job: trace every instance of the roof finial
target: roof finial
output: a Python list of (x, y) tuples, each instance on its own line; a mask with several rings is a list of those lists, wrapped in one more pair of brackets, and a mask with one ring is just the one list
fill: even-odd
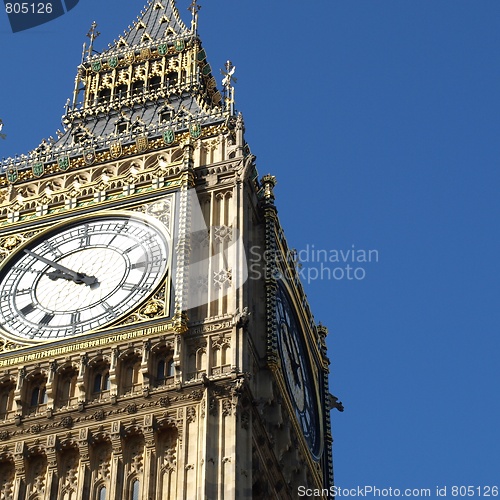
[(233, 85), (238, 81), (233, 75), (235, 71), (235, 67), (229, 59), (224, 66), (227, 71), (221, 70), (221, 74), (225, 76), (223, 77), (222, 84), (224, 89), (224, 93), (225, 101), (228, 106), (230, 110), (230, 114), (233, 115), (234, 114), (235, 90)]
[(91, 57), (93, 50), (93, 45), (94, 41), (101, 33), (97, 31), (97, 24), (94, 20), (89, 31), (86, 36), (90, 38), (90, 43), (88, 49), (88, 57)]
[(192, 2), (188, 8), (188, 9), (192, 14), (191, 29), (193, 33), (196, 33), (197, 31), (198, 13), (201, 8), (201, 6), (197, 4), (197, 0), (192, 0)]

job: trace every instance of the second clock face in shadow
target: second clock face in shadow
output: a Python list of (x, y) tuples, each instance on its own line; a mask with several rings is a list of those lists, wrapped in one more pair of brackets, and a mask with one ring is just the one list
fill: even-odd
[(317, 390), (308, 351), (306, 347), (304, 335), (291, 301), (283, 286), (279, 286), (276, 298), (276, 311), (278, 346), (283, 374), (289, 395), (293, 405), (295, 413), (308, 446), (315, 460), (319, 457), (321, 446), (321, 433), (320, 420), (318, 412), (318, 403)]

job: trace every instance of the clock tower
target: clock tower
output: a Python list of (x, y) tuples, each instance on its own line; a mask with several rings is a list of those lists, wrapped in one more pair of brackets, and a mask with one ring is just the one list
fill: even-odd
[(315, 323), (296, 269), (297, 264), (279, 222), (274, 193), (276, 179), (271, 174), (258, 178), (255, 160), (245, 139), (243, 116), (234, 110), (233, 65), (227, 62), (220, 91), (197, 32), (199, 6), (192, 1), (190, 22), (184, 24), (173, 0), (150, 0), (132, 27), (101, 53), (95, 51), (96, 26), (94, 22), (75, 81), (73, 96), (66, 105), (62, 131), (30, 153), (1, 163), (0, 185), (0, 497), (17, 500), (292, 499), (307, 489), (324, 490), (333, 486), (332, 443), (329, 412), (336, 400), (328, 391), (327, 329)]

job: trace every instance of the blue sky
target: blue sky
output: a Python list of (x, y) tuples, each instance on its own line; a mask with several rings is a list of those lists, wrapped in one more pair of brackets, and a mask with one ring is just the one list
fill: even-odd
[[(291, 248), (324, 250), (377, 249), (379, 261), (361, 264), (366, 274), (363, 280), (316, 279), (305, 285), (315, 317), (330, 328), (331, 390), (345, 403), (345, 413), (332, 412), (336, 484), (344, 488), (368, 485), (405, 488), (500, 485), (499, 311), (500, 239), (499, 232), (500, 136), (500, 2), (496, 0), (374, 0), (297, 2), (204, 0), (200, 14), (200, 31), (212, 68), (222, 68), (228, 58), (236, 65), (236, 107), (244, 114), (248, 140), (261, 174), (277, 175), (276, 203)], [(133, 20), (143, 5), (141, 1), (82, 0), (72, 11), (47, 25), (12, 35), (5, 14), (0, 14), (0, 112), (8, 138), (0, 143), (0, 156), (25, 153), (59, 128), (63, 106), (72, 91), (76, 68), (90, 23), (95, 19), (102, 34), (94, 47), (103, 48)], [(188, 0), (177, 1), (184, 19), (189, 20)], [(303, 272), (313, 274), (319, 263), (303, 262)], [(346, 264), (326, 262), (329, 270)]]

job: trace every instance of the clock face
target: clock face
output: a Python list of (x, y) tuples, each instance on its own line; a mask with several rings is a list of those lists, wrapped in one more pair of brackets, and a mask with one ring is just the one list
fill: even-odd
[(0, 271), (0, 325), (5, 332), (15, 337), (31, 340), (59, 339), (94, 330), (112, 323), (148, 297), (160, 283), (167, 273), (169, 250), (169, 239), (164, 230), (153, 218), (120, 212), (115, 215), (90, 216), (77, 222), (62, 224), (37, 236), (8, 259)]
[(306, 348), (303, 334), (290, 300), (284, 289), (279, 287), (276, 299), (276, 313), (278, 333), (278, 347), (285, 381), (296, 415), (309, 448), (315, 459), (319, 459), (321, 447), (321, 436), (320, 421), (318, 411), (318, 400), (308, 352)]

